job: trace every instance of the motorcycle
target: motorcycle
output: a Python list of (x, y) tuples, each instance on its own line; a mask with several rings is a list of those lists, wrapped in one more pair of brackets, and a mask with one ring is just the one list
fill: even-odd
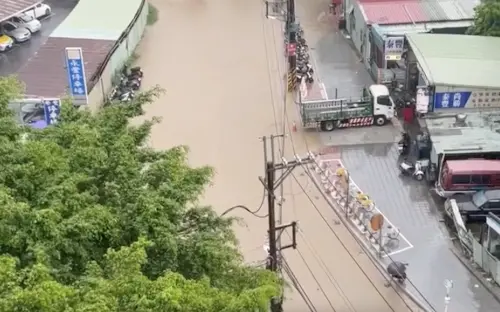
[(141, 84), (141, 80), (134, 78), (130, 78), (126, 76), (122, 76), (121, 79), (120, 86), (123, 87), (128, 87), (134, 89), (132, 90), (137, 90), (140, 88)]
[(133, 89), (125, 89), (121, 90), (119, 97), (120, 102), (129, 102), (135, 97), (135, 93)]
[(126, 66), (125, 66), (122, 71), (122, 74), (125, 76), (130, 76), (143, 78), (143, 72), (141, 68), (142, 67), (137, 66), (135, 67), (129, 68)]
[(306, 75), (306, 82), (309, 83), (313, 83), (314, 81), (314, 79), (311, 72), (308, 72), (304, 75)]
[(399, 154), (403, 156), (408, 155), (411, 142), (411, 139), (408, 133), (404, 132), (400, 135), (402, 135), (401, 139), (398, 141), (397, 145)]
[(425, 174), (425, 170), (428, 166), (428, 164), (429, 160), (418, 160), (413, 163), (407, 160), (405, 160), (400, 163), (400, 169), (402, 174), (409, 175), (413, 177), (418, 181), (422, 181), (424, 178)]

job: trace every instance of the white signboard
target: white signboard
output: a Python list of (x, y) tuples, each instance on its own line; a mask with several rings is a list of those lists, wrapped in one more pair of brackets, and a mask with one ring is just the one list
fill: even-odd
[(426, 86), (419, 86), (417, 87), (416, 104), (416, 112), (424, 114), (428, 112), (429, 104), (429, 92)]
[(404, 37), (389, 37), (384, 39), (384, 49), (385, 59), (388, 60), (400, 60), (404, 50)]

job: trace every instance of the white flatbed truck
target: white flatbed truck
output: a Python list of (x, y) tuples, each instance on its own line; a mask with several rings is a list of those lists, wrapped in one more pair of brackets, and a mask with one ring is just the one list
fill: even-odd
[(384, 85), (373, 85), (368, 88), (367, 96), (356, 99), (339, 99), (315, 101), (307, 101), (299, 103), (302, 127), (307, 128), (319, 128), (323, 131), (332, 131), (337, 128), (341, 128), (365, 126), (370, 126), (374, 124), (378, 126), (383, 126), (394, 117), (394, 102), (390, 96), (388, 88)]

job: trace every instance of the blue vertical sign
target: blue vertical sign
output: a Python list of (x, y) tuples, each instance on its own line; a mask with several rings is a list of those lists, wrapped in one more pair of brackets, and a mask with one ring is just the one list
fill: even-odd
[(44, 99), (43, 101), (44, 111), (45, 121), (47, 125), (52, 125), (57, 123), (58, 121), (59, 116), (60, 112), (60, 103), (61, 103), (60, 99)]
[(87, 95), (87, 90), (86, 79), (85, 75), (83, 54), (81, 48), (77, 48), (67, 47), (65, 50), (67, 75), (68, 79), (69, 93), (73, 97), (74, 101), (73, 105), (86, 105), (88, 100)]

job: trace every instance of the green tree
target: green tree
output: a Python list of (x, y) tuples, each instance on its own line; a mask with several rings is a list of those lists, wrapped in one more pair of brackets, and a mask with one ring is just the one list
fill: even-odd
[(472, 35), (493, 36), (500, 37), (500, 0), (486, 0), (476, 7), (475, 10), (474, 22), (473, 26), (469, 29), (468, 33)]
[(0, 311), (152, 311), (248, 311), (261, 310), (271, 297), (279, 292), (280, 282), (276, 276), (266, 271), (243, 265), (231, 225), (233, 220), (219, 217), (210, 207), (199, 206), (197, 199), (211, 179), (214, 171), (209, 167), (192, 168), (187, 164), (188, 148), (181, 146), (162, 151), (150, 149), (146, 143), (152, 127), (161, 120), (156, 118), (132, 125), (129, 119), (141, 115), (143, 106), (153, 102), (163, 91), (157, 87), (139, 95), (133, 103), (125, 105), (111, 105), (94, 114), (84, 110), (77, 110), (67, 103), (62, 107), (60, 123), (42, 130), (21, 127), (14, 122), (8, 107), (9, 101), (22, 93), (22, 86), (14, 78), (0, 78), (0, 165), (0, 225), (1, 283), (9, 288), (0, 293)]

